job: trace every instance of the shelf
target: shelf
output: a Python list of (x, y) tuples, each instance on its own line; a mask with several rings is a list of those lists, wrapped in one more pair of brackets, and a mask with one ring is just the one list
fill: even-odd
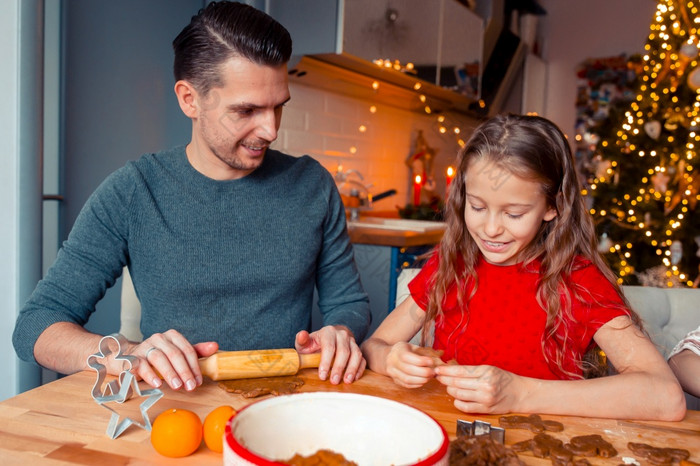
[[(381, 103), (406, 110), (425, 113), (425, 105), (429, 106), (432, 114), (451, 111), (473, 116), (470, 107), (475, 101), (463, 95), (427, 82), (410, 75), (392, 69), (381, 67), (375, 64), (346, 53), (341, 54), (328, 54), (306, 55), (300, 58), (294, 67), (290, 65), (290, 79), (295, 82), (332, 91), (373, 102)], [(376, 80), (380, 86), (375, 90), (372, 85)], [(421, 94), (427, 98), (424, 104), (420, 99)], [(417, 83), (421, 85), (419, 90), (414, 90)]]

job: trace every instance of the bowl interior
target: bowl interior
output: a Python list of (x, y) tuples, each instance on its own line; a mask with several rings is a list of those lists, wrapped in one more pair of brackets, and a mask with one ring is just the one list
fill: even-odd
[(396, 465), (415, 464), (435, 458), (439, 459), (446, 454), (449, 440), (445, 431), (433, 418), (423, 412), (398, 402), (367, 395), (336, 393), (302, 393), (271, 398), (249, 405), (232, 418), (227, 443), (236, 451), (244, 451), (271, 461), (285, 461), (297, 454), (308, 456), (322, 449), (328, 449), (341, 454), (347, 459), (363, 465)]

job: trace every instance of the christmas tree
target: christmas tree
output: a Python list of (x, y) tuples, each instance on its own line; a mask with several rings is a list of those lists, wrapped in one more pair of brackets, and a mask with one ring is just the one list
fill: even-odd
[(619, 278), (619, 283), (655, 286), (698, 286), (699, 278), (700, 218), (700, 164), (697, 159), (700, 142), (700, 70), (698, 64), (698, 29), (700, 25), (698, 2), (685, 0), (660, 0), (651, 25), (643, 56), (626, 62), (634, 77), (634, 92), (629, 95), (620, 95), (608, 105), (602, 118), (591, 117), (593, 124), (576, 138), (591, 151), (586, 177), (584, 194), (588, 196), (600, 241), (600, 249)]

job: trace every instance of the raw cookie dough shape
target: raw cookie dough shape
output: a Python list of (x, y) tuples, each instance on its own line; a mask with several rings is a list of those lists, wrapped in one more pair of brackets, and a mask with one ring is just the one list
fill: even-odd
[(610, 443), (597, 434), (593, 434), (589, 435), (584, 435), (571, 438), (570, 442), (570, 446), (576, 448), (583, 448), (583, 449), (595, 447), (598, 456), (605, 458), (610, 458), (616, 456), (618, 452)]
[(572, 462), (575, 464), (586, 464), (588, 460), (580, 459), (574, 459), (574, 456), (593, 457), (597, 456), (608, 458), (616, 456), (617, 452), (614, 446), (597, 434), (572, 437), (568, 443), (564, 444), (564, 442), (546, 433), (541, 432), (537, 434), (531, 439), (515, 443), (512, 447), (514, 451), (519, 452), (532, 451), (533, 455), (540, 458), (550, 457), (554, 464), (568, 464)]
[(359, 466), (354, 462), (346, 459), (342, 454), (326, 449), (322, 449), (311, 455), (305, 456), (298, 454), (287, 460), (280, 460), (281, 463), (296, 466), (313, 466), (317, 465), (336, 466)]
[(449, 465), (478, 464), (501, 465), (508, 466), (519, 466), (525, 464), (518, 456), (513, 449), (493, 440), (490, 436), (484, 435), (478, 436), (459, 436), (450, 443), (449, 452)]
[(276, 377), (268, 377), (244, 379), (219, 381), (219, 386), (223, 389), (229, 392), (239, 394), (246, 398), (254, 398), (270, 394), (277, 396), (280, 395), (295, 393), (297, 389), (303, 385), (304, 381), (300, 378), (296, 376), (278, 376)]
[(647, 444), (641, 443), (629, 442), (627, 446), (629, 450), (637, 456), (648, 459), (650, 463), (657, 465), (676, 464), (689, 458), (690, 454), (688, 450), (676, 448), (669, 448), (657, 447)]
[(499, 417), (499, 425), (502, 427), (509, 428), (528, 429), (534, 433), (538, 433), (546, 431), (556, 432), (560, 432), (564, 430), (563, 424), (559, 422), (551, 420), (543, 420), (538, 414), (533, 414), (528, 416), (519, 415), (503, 416)]

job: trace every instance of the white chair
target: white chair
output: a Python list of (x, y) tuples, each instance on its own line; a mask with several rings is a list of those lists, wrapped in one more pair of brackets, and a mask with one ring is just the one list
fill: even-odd
[[(413, 278), (417, 275), (420, 270), (419, 268), (404, 268), (400, 273), (397, 279), (396, 300), (396, 306), (403, 302), (410, 294), (408, 287), (408, 285)], [(419, 331), (410, 341), (411, 344), (420, 345), (421, 331)], [(429, 346), (433, 345), (431, 342)]]
[(121, 300), (121, 323), (119, 332), (131, 341), (143, 341), (143, 336), (140, 330), (141, 310), (141, 306), (137, 296), (127, 267), (124, 267), (122, 277)]
[(700, 325), (700, 290), (688, 288), (665, 288), (634, 286), (623, 286), (623, 291), (631, 306), (641, 317), (647, 331), (661, 353), (667, 358), (675, 345), (689, 333)]

